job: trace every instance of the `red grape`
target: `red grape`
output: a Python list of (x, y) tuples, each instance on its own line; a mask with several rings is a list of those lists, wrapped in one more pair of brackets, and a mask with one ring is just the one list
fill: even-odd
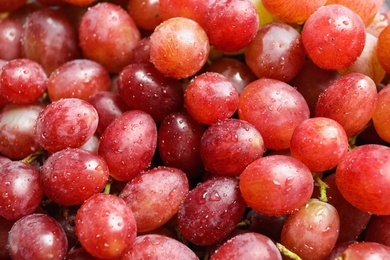
[(246, 205), (241, 195), (238, 185), (238, 180), (234, 178), (224, 177), (215, 177), (201, 183), (190, 191), (182, 203), (177, 214), (178, 220), (178, 227), (183, 236), (191, 242), (197, 245), (212, 245), (225, 239), (233, 230), (241, 219), (245, 209)]
[(381, 259), (385, 260), (389, 259), (390, 251), (390, 247), (388, 246), (373, 242), (359, 242), (361, 243), (356, 243), (349, 246), (344, 252), (341, 256), (343, 260), (351, 260), (372, 259)]
[(245, 168), (252, 162), (262, 156), (266, 149), (261, 135), (253, 125), (245, 121), (237, 119), (226, 119), (218, 122), (208, 128), (203, 135), (201, 141), (200, 153), (206, 169), (207, 170), (215, 174), (224, 175), (240, 175)]
[(291, 214), (287, 219), (283, 227), (281, 238), (281, 243), (287, 248), (305, 260), (316, 260), (325, 258), (332, 250), (336, 243), (339, 233), (339, 218), (337, 210), (330, 204), (315, 199), (311, 199), (302, 207), (297, 211)]
[(123, 200), (113, 195), (102, 193), (94, 194), (84, 202), (77, 213), (75, 221), (75, 230), (80, 243), (87, 252), (96, 257), (100, 258), (111, 259), (119, 257), (126, 248), (134, 243), (136, 236), (136, 222), (133, 213)]
[(0, 76), (0, 94), (10, 102), (22, 104), (31, 104), (39, 99), (47, 89), (47, 77), (45, 72), (41, 65), (30, 59), (15, 59), (8, 62), (3, 66), (1, 67)]
[(31, 165), (23, 162), (13, 161), (0, 166), (0, 182), (2, 183), (2, 187), (0, 195), (0, 215), (9, 220), (17, 220), (34, 212), (41, 202), (43, 195), (43, 190), (41, 177), (38, 171)]
[(95, 2), (97, 0), (58, 0), (61, 1), (74, 5), (83, 6), (87, 6)]
[(79, 28), (79, 44), (85, 58), (93, 60), (104, 66), (109, 71), (107, 72), (117, 73), (124, 67), (130, 63), (133, 49), (141, 38), (140, 33), (133, 20), (124, 9), (116, 5), (106, 2), (102, 3), (99, 3), (88, 9), (88, 11), (82, 17)]
[(156, 122), (160, 122), (170, 113), (181, 111), (183, 106), (183, 89), (180, 81), (172, 78), (167, 78), (150, 63), (139, 63), (137, 64), (131, 64), (125, 67), (120, 73), (117, 80), (118, 93), (122, 99), (130, 109), (136, 109), (144, 111), (151, 115)]
[(266, 147), (270, 149), (285, 149), (290, 147), (290, 140), (295, 127), (305, 120), (309, 118), (310, 114), (308, 106), (302, 95), (295, 89), (286, 83), (273, 79), (261, 78), (249, 84), (243, 91), (240, 96), (238, 108), (238, 114), (240, 119), (247, 121), (255, 126), (262, 136)]
[(369, 144), (359, 146), (350, 151), (340, 162), (336, 170), (336, 183), (338, 188), (345, 199), (355, 207), (363, 211), (379, 215), (390, 215), (390, 190), (387, 188), (390, 184), (390, 180), (388, 176), (390, 173), (390, 148), (386, 146), (373, 144)]
[(138, 27), (147, 30), (154, 30), (154, 28), (162, 22), (162, 19), (159, 12), (160, 8), (160, 1), (152, 0), (129, 0), (128, 3), (127, 8), (130, 15)]
[(62, 98), (79, 98), (87, 101), (90, 96), (99, 91), (108, 91), (111, 86), (111, 81), (110, 76), (106, 69), (98, 63), (85, 59), (76, 59), (63, 64), (50, 75), (47, 86), (48, 94), (51, 101), (56, 101)]
[(22, 25), (15, 20), (8, 18), (0, 19), (0, 59), (9, 60), (21, 58), (21, 45), (20, 41), (22, 30)]
[(96, 131), (98, 120), (98, 114), (94, 107), (86, 101), (76, 98), (65, 98), (51, 103), (41, 111), (38, 117), (36, 127), (36, 136), (38, 141), (42, 147), (51, 152), (55, 152), (67, 148), (75, 148), (79, 147), (88, 141)]
[[(233, 52), (238, 51), (247, 46), (254, 38), (257, 32), (259, 24), (259, 18), (255, 7), (250, 0), (215, 0), (213, 4), (210, 5), (205, 16), (205, 20), (204, 27), (209, 39), (210, 44), (213, 45), (216, 50), (226, 52)], [(229, 27), (225, 25), (229, 23)]]
[(194, 21), (187, 18), (180, 17), (177, 17), (166, 20), (156, 27), (150, 38), (150, 60), (160, 72), (162, 72), (165, 76), (180, 79), (189, 77), (194, 75), (202, 68), (206, 61), (209, 54), (210, 48), (209, 41), (206, 33), (200, 25)]
[(59, 260), (64, 258), (66, 254), (68, 245), (66, 236), (64, 231), (57, 221), (45, 214), (30, 214), (15, 222), (9, 233), (8, 242), (9, 252), (13, 260), (14, 259), (55, 259)]
[(236, 112), (239, 100), (239, 95), (237, 90), (233, 84), (224, 76), (218, 73), (212, 72), (205, 72), (193, 78), (188, 85), (185, 91), (184, 101), (185, 107), (189, 114), (198, 122), (209, 125), (216, 123), (217, 121), (229, 118)]
[(103, 157), (109, 166), (110, 176), (117, 180), (126, 181), (133, 179), (138, 174), (149, 166), (151, 162), (157, 146), (157, 128), (155, 123), (151, 116), (145, 112), (138, 110), (130, 110), (117, 117), (106, 129), (102, 135), (98, 150), (99, 155)]
[(361, 18), (355, 13), (346, 7), (339, 5), (327, 5), (320, 8), (309, 17), (305, 23), (301, 34), (304, 47), (310, 59), (318, 66), (324, 69), (341, 69), (350, 66), (359, 56), (362, 52), (365, 44), (366, 37), (364, 24)]
[(390, 216), (379, 216), (373, 215), (375, 216), (372, 216), (370, 221), (367, 226), (367, 227), (364, 232), (364, 241), (375, 242), (385, 245), (390, 247)]
[(245, 49), (245, 60), (247, 64), (252, 70), (258, 78), (271, 78), (287, 82), (294, 78), (299, 72), (302, 69), (306, 55), (303, 46), (301, 36), (292, 26), (282, 23), (278, 23), (274, 22), (260, 27), (255, 38), (253, 40)]
[(153, 230), (163, 225), (176, 214), (182, 201), (189, 191), (189, 187), (188, 180), (184, 172), (178, 169), (167, 167), (158, 167), (144, 172), (128, 182), (119, 195), (119, 197), (123, 199), (132, 210), (137, 224), (137, 232), (143, 232)]
[(289, 156), (279, 155), (269, 155), (256, 160), (247, 166), (240, 176), (239, 186), (243, 197), (248, 206), (260, 213), (272, 216), (279, 216), (290, 213), (303, 206), (310, 198), (313, 191), (313, 178), (310, 170), (301, 162)]
[(390, 53), (389, 49), (390, 43), (390, 25), (387, 25), (382, 31), (379, 35), (378, 37), (376, 50), (377, 56), (378, 59), (380, 64), (387, 73), (390, 73)]
[(390, 119), (390, 110), (389, 112), (390, 106), (390, 84), (379, 91), (378, 95), (378, 99), (377, 106), (376, 106), (374, 114), (372, 116), (373, 124), (375, 129), (377, 133), (381, 138), (387, 142), (390, 142), (390, 129), (389, 125)]
[(3, 0), (1, 5), (0, 8), (0, 13), (12, 12), (16, 10), (21, 7), (27, 3), (27, 0)]
[(138, 63), (149, 63), (150, 61), (150, 38), (149, 36), (141, 39), (135, 47), (134, 46), (132, 57), (131, 64)]
[(11, 228), (15, 221), (7, 220), (0, 216), (0, 258), (3, 259), (10, 259), (10, 257), (7, 246), (8, 235)]

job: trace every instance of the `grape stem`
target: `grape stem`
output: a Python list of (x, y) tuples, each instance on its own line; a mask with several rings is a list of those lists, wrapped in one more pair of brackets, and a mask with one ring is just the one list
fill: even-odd
[(44, 151), (41, 147), (39, 150), (29, 155), (20, 161), (22, 162), (30, 164), (35, 161), (38, 157), (42, 155)]
[(289, 259), (298, 260), (302, 260), (299, 256), (288, 249), (283, 245), (279, 243), (276, 243), (276, 245), (278, 249), (281, 253), (282, 255), (291, 258)]
[(104, 189), (104, 193), (106, 194), (110, 194), (111, 185), (111, 181), (109, 180), (106, 185)]
[(323, 202), (327, 202), (328, 201), (326, 193), (326, 189), (330, 188), (329, 187), (319, 176), (318, 173), (313, 173), (314, 180), (316, 181), (319, 186), (320, 191), (320, 195), (319, 200)]

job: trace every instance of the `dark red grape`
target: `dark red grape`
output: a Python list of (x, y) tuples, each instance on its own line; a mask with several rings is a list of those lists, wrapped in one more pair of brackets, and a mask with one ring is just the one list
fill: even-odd
[(80, 243), (87, 252), (94, 256), (99, 258), (112, 259), (119, 257), (126, 248), (134, 243), (136, 236), (136, 222), (133, 213), (123, 200), (113, 195), (102, 193), (93, 195), (83, 203), (77, 213), (75, 223), (75, 230)]
[(240, 176), (239, 184), (242, 195), (248, 206), (260, 213), (272, 216), (280, 216), (290, 213), (303, 206), (310, 198), (313, 191), (313, 180), (311, 172), (303, 163), (289, 156), (279, 155), (269, 155), (256, 160), (247, 166)]
[(9, 60), (21, 58), (21, 45), (20, 41), (22, 30), (22, 25), (15, 20), (8, 18), (0, 19), (0, 59)]
[(43, 196), (43, 190), (41, 177), (38, 171), (31, 165), (23, 162), (13, 161), (0, 166), (0, 181), (2, 184), (2, 188), (0, 194), (0, 215), (9, 220), (17, 220), (34, 212), (38, 208)]
[(38, 117), (36, 127), (36, 136), (38, 141), (42, 147), (51, 152), (55, 152), (67, 148), (78, 148), (89, 140), (95, 132), (98, 124), (98, 114), (94, 107), (86, 101), (76, 98), (65, 98), (51, 103), (41, 111)]
[(359, 243), (355, 243), (349, 246), (344, 252), (341, 256), (343, 260), (350, 260), (371, 259), (388, 259), (390, 254), (390, 247), (388, 246), (373, 242), (361, 242)]
[(36, 214), (38, 213), (28, 215), (15, 222), (9, 233), (8, 242), (9, 252), (13, 260), (14, 259), (55, 259), (60, 260), (64, 258), (66, 254), (68, 245), (66, 235), (64, 231), (57, 221), (45, 214)]
[(198, 185), (190, 191), (180, 206), (177, 217), (178, 227), (183, 236), (191, 242), (197, 245), (212, 245), (225, 239), (234, 229), (241, 219), (245, 210), (246, 205), (241, 195), (238, 185), (238, 180), (234, 178), (224, 177), (214, 177)]
[(156, 122), (160, 122), (170, 113), (181, 111), (183, 106), (183, 89), (179, 80), (166, 77), (160, 72), (150, 63), (139, 63), (137, 64), (131, 64), (125, 67), (120, 73), (117, 80), (118, 92), (120, 96), (130, 109), (136, 109), (144, 111), (151, 115)]
[(379, 216), (373, 215), (375, 216), (372, 216), (370, 221), (367, 226), (364, 232), (364, 241), (371, 242), (376, 242), (390, 247), (390, 216)]
[(227, 119), (218, 122), (210, 126), (205, 132), (202, 137), (201, 142), (200, 152), (205, 168), (212, 173), (222, 175), (232, 175), (239, 176), (246, 167), (252, 162), (262, 156), (266, 149), (261, 135), (253, 125), (245, 121), (237, 119)]
[(156, 124), (150, 115), (145, 112), (138, 110), (130, 110), (117, 117), (106, 129), (102, 135), (98, 150), (99, 155), (101, 155), (108, 164), (111, 176), (115, 179), (121, 181), (127, 181), (132, 179), (138, 174), (150, 165), (157, 146), (157, 129)]
[(150, 38), (149, 36), (147, 37), (142, 38), (134, 48), (133, 51), (131, 63), (149, 63), (150, 61)]
[(21, 7), (27, 3), (27, 0), (3, 0), (1, 5), (0, 8), (0, 13), (12, 12), (16, 10)]
[(15, 221), (10, 220), (6, 220), (6, 219), (0, 216), (0, 258), (3, 259), (9, 259), (10, 257), (7, 246), (8, 236), (10, 230)]

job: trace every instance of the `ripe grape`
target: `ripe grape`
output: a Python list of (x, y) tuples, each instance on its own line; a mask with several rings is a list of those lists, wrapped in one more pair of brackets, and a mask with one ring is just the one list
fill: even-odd
[(355, 243), (351, 245), (346, 249), (342, 255), (341, 254), (342, 259), (349, 260), (372, 259), (388, 259), (388, 258), (390, 254), (390, 247), (388, 246), (373, 242), (361, 242), (359, 243)]
[(20, 41), (22, 30), (22, 25), (15, 20), (10, 18), (0, 19), (0, 59), (9, 60), (18, 59), (16, 58), (21, 58), (21, 45)]
[(90, 5), (96, 1), (97, 0), (59, 0), (73, 5), (83, 6), (87, 6)]
[(3, 259), (9, 259), (10, 257), (7, 246), (8, 235), (11, 228), (15, 221), (10, 220), (6, 220), (6, 219), (0, 216), (0, 258)]
[(2, 0), (2, 5), (0, 7), (0, 13), (12, 12), (16, 10), (21, 7), (27, 3), (27, 0), (4, 0), (3, 2)]
[(195, 120), (203, 124), (211, 125), (220, 120), (223, 120), (231, 117), (236, 112), (239, 100), (239, 95), (237, 90), (233, 84), (224, 76), (218, 73), (212, 72), (205, 72), (193, 78), (188, 85), (185, 91), (184, 100), (184, 104), (187, 111)]
[[(256, 35), (258, 29), (259, 19), (255, 6), (248, 0), (215, 0), (213, 4), (210, 5), (205, 16), (204, 28), (207, 34), (210, 44), (213, 45), (216, 50), (226, 52), (232, 52), (239, 51), (250, 43)], [(225, 25), (229, 23), (229, 27)]]
[(361, 18), (355, 13), (346, 7), (339, 5), (328, 5), (319, 8), (308, 18), (303, 27), (302, 33), (302, 39), (304, 47), (310, 59), (320, 68), (333, 70), (340, 69), (350, 66), (359, 56), (362, 52), (365, 44), (366, 37), (364, 24)]
[(278, 23), (274, 22), (260, 27), (255, 38), (249, 44), (245, 49), (245, 61), (258, 78), (262, 78), (262, 77), (275, 79), (287, 82), (294, 78), (299, 72), (302, 69), (306, 55), (303, 46), (301, 36), (292, 26), (282, 23)]
[(160, 24), (162, 21), (160, 14), (160, 5), (161, 5), (160, 1), (150, 0), (147, 1), (143, 0), (129, 0), (127, 6), (128, 11), (135, 23), (139, 28), (146, 30), (154, 30), (156, 26)]
[(141, 39), (135, 47), (134, 46), (132, 57), (131, 64), (138, 63), (149, 63), (150, 61), (150, 38), (149, 36)]
[(158, 167), (144, 172), (128, 182), (119, 195), (133, 211), (137, 226), (137, 231), (140, 232), (151, 231), (163, 225), (176, 214), (182, 201), (188, 193), (189, 189), (188, 180), (184, 172), (178, 169), (167, 167)]
[(17, 220), (34, 212), (38, 208), (43, 196), (43, 190), (41, 177), (38, 171), (31, 165), (23, 162), (13, 161), (12, 162), (6, 163), (0, 166), (0, 181), (2, 184), (2, 188), (0, 194), (0, 215), (9, 220)]
[(93, 195), (83, 203), (77, 213), (75, 221), (75, 230), (80, 243), (87, 252), (96, 257), (100, 258), (111, 259), (119, 257), (126, 248), (134, 243), (136, 236), (136, 223), (133, 213), (123, 200), (113, 195), (103, 193), (99, 193)]
[(302, 258), (309, 260), (311, 259), (316, 260), (325, 258), (332, 250), (336, 243), (339, 233), (339, 218), (337, 210), (330, 204), (314, 199), (310, 199), (307, 203), (288, 217), (283, 227), (281, 238), (281, 243), (287, 248)]
[(261, 78), (251, 83), (244, 89), (239, 98), (238, 113), (240, 119), (247, 121), (255, 126), (262, 136), (266, 147), (269, 149), (277, 149), (277, 150), (289, 148), (290, 144), (290, 140), (295, 127), (305, 120), (309, 118), (310, 112), (307, 103), (301, 94), (291, 86), (281, 81), (265, 78)]
[(269, 155), (256, 160), (247, 166), (240, 176), (239, 186), (243, 197), (247, 205), (258, 212), (264, 214), (271, 216), (279, 216), (290, 213), (304, 205), (310, 198), (313, 191), (313, 180), (311, 171), (301, 162), (289, 156), (281, 155)]
[(240, 234), (235, 236), (229, 240), (219, 247), (215, 253), (211, 255), (210, 260), (214, 260), (235, 259), (255, 259), (274, 260), (283, 259), (279, 251), (271, 239), (261, 234), (250, 232), (248, 233)]
[(377, 105), (373, 114), (372, 117), (374, 127), (377, 133), (381, 138), (387, 142), (390, 142), (390, 129), (389, 125), (390, 119), (390, 110), (389, 112), (390, 106), (389, 107), (390, 101), (390, 85), (387, 85), (387, 86), (380, 90), (378, 94), (378, 100)]
[(177, 17), (166, 20), (156, 27), (150, 37), (150, 60), (160, 72), (162, 72), (165, 76), (179, 79), (186, 78), (194, 75), (202, 68), (206, 61), (209, 54), (210, 48), (209, 41), (206, 33), (202, 27), (196, 22), (187, 18), (181, 17)]
[(55, 152), (67, 148), (75, 148), (79, 147), (88, 141), (96, 131), (98, 120), (98, 114), (94, 107), (86, 101), (76, 98), (65, 98), (51, 103), (40, 112), (37, 120), (36, 129), (36, 137), (41, 146), (45, 149), (51, 152)]
[(111, 81), (110, 76), (106, 69), (98, 63), (87, 59), (76, 59), (71, 61), (64, 63), (51, 74), (48, 80), (47, 88), (49, 97), (51, 101), (56, 101), (62, 98), (79, 98), (87, 101), (90, 96), (99, 91), (108, 91), (111, 86)]
[(215, 177), (201, 183), (191, 190), (182, 203), (177, 214), (177, 221), (178, 227), (183, 236), (191, 242), (197, 245), (212, 245), (225, 239), (234, 229), (241, 219), (246, 207), (245, 203), (241, 196), (237, 179), (230, 177)]
[(389, 60), (390, 54), (389, 48), (390, 44), (390, 25), (387, 25), (382, 31), (379, 35), (378, 38), (376, 50), (377, 52), (377, 56), (380, 64), (387, 73), (389, 73), (390, 71), (390, 58)]
[(107, 183), (109, 174), (108, 167), (105, 161), (98, 154), (78, 148), (69, 148), (57, 152), (51, 155), (44, 163), (41, 167), (41, 173), (44, 192), (47, 197), (58, 204), (65, 205), (77, 205), (81, 204), (87, 199), (94, 194), (101, 192)]
[(203, 163), (200, 154), (200, 148), (201, 138), (206, 128), (201, 124), (197, 122), (190, 116), (186, 113), (182, 112), (177, 112), (169, 115), (161, 122), (158, 133), (158, 152), (164, 165), (181, 169), (191, 179), (198, 177), (203, 173)]
[(138, 110), (130, 110), (117, 117), (105, 130), (101, 136), (101, 139), (98, 150), (98, 154), (102, 156), (109, 166), (110, 176), (119, 181), (127, 181), (132, 179), (138, 174), (149, 166), (151, 162), (157, 146), (157, 129), (156, 124), (150, 115), (145, 112)]
[(78, 33), (79, 37), (79, 42), (84, 58), (90, 59), (99, 63), (111, 73), (118, 73), (120, 70), (131, 62), (132, 51), (137, 44), (141, 37), (140, 33), (133, 20), (127, 12), (122, 8), (109, 2), (103, 2), (90, 7), (81, 19)]
[[(348, 137), (354, 136), (362, 130), (370, 120), (375, 110), (378, 97), (376, 85), (372, 79), (360, 73), (350, 73), (342, 77), (330, 85), (320, 96), (316, 105), (315, 114), (316, 117), (327, 117), (336, 121), (342, 125)], [(363, 107), (362, 104), (366, 104)]]
[(57, 221), (47, 215), (35, 213), (36, 214), (31, 214), (24, 217), (15, 222), (9, 233), (8, 242), (9, 252), (13, 260), (14, 259), (47, 259), (47, 258), (60, 260), (64, 258), (66, 254), (68, 245), (66, 236), (64, 231)]
[(385, 245), (390, 247), (390, 235), (389, 237), (390, 232), (389, 227), (390, 229), (390, 216), (379, 216), (373, 215), (375, 216), (372, 216), (370, 221), (367, 226), (364, 233), (364, 241), (375, 242)]
[(305, 164), (311, 171), (318, 172), (323, 172), (327, 170), (332, 170), (346, 154), (348, 150), (348, 138), (342, 126), (334, 120), (322, 117), (316, 117), (314, 118), (309, 118), (296, 127), (291, 138), (290, 149), (292, 156)]
[(32, 60), (22, 58), (24, 59), (15, 59), (8, 62), (3, 66), (1, 67), (0, 76), (0, 94), (11, 102), (21, 104), (30, 104), (36, 102), (43, 94), (47, 88), (47, 77), (44, 70), (40, 64)]
[(183, 89), (180, 81), (172, 78), (167, 78), (150, 63), (139, 63), (137, 64), (131, 64), (125, 67), (120, 73), (117, 80), (118, 93), (122, 99), (130, 109), (136, 109), (144, 111), (151, 115), (156, 122), (160, 122), (170, 113), (181, 111), (183, 106)]
[(77, 32), (66, 15), (57, 10), (47, 8), (38, 10), (32, 13), (26, 18), (26, 22), (24, 23), (21, 37), (22, 51), (23, 56), (27, 58), (35, 61), (41, 64), (47, 74), (48, 75), (62, 64), (66, 62), (80, 57), (80, 52), (77, 40)]
[(390, 183), (388, 176), (390, 173), (390, 148), (386, 146), (373, 144), (368, 144), (359, 146), (350, 151), (340, 162), (336, 170), (336, 184), (342, 195), (347, 201), (360, 210), (373, 214), (382, 215), (390, 215), (390, 190), (387, 188)]
[(206, 170), (218, 175), (233, 175), (237, 176), (241, 174), (244, 169), (252, 162), (262, 156), (266, 149), (261, 135), (253, 125), (245, 121), (237, 119), (227, 119), (225, 120), (219, 121), (208, 128), (203, 135), (201, 140), (200, 153)]

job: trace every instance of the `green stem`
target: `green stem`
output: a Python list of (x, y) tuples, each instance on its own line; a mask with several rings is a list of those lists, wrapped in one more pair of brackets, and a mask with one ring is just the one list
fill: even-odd
[(104, 191), (105, 194), (110, 194), (111, 185), (111, 181), (109, 180), (106, 185)]
[(30, 163), (34, 162), (37, 158), (43, 154), (44, 151), (41, 147), (39, 150), (34, 153), (33, 153), (29, 155), (20, 161), (22, 162), (30, 164)]
[(318, 173), (313, 173), (314, 180), (316, 181), (319, 186), (320, 191), (320, 195), (319, 200), (323, 202), (327, 202), (328, 201), (326, 193), (326, 189), (330, 188), (329, 187), (319, 176)]
[(278, 249), (282, 255), (291, 258), (289, 259), (298, 260), (302, 260), (298, 255), (288, 249), (283, 245), (279, 243), (276, 243), (276, 245)]

